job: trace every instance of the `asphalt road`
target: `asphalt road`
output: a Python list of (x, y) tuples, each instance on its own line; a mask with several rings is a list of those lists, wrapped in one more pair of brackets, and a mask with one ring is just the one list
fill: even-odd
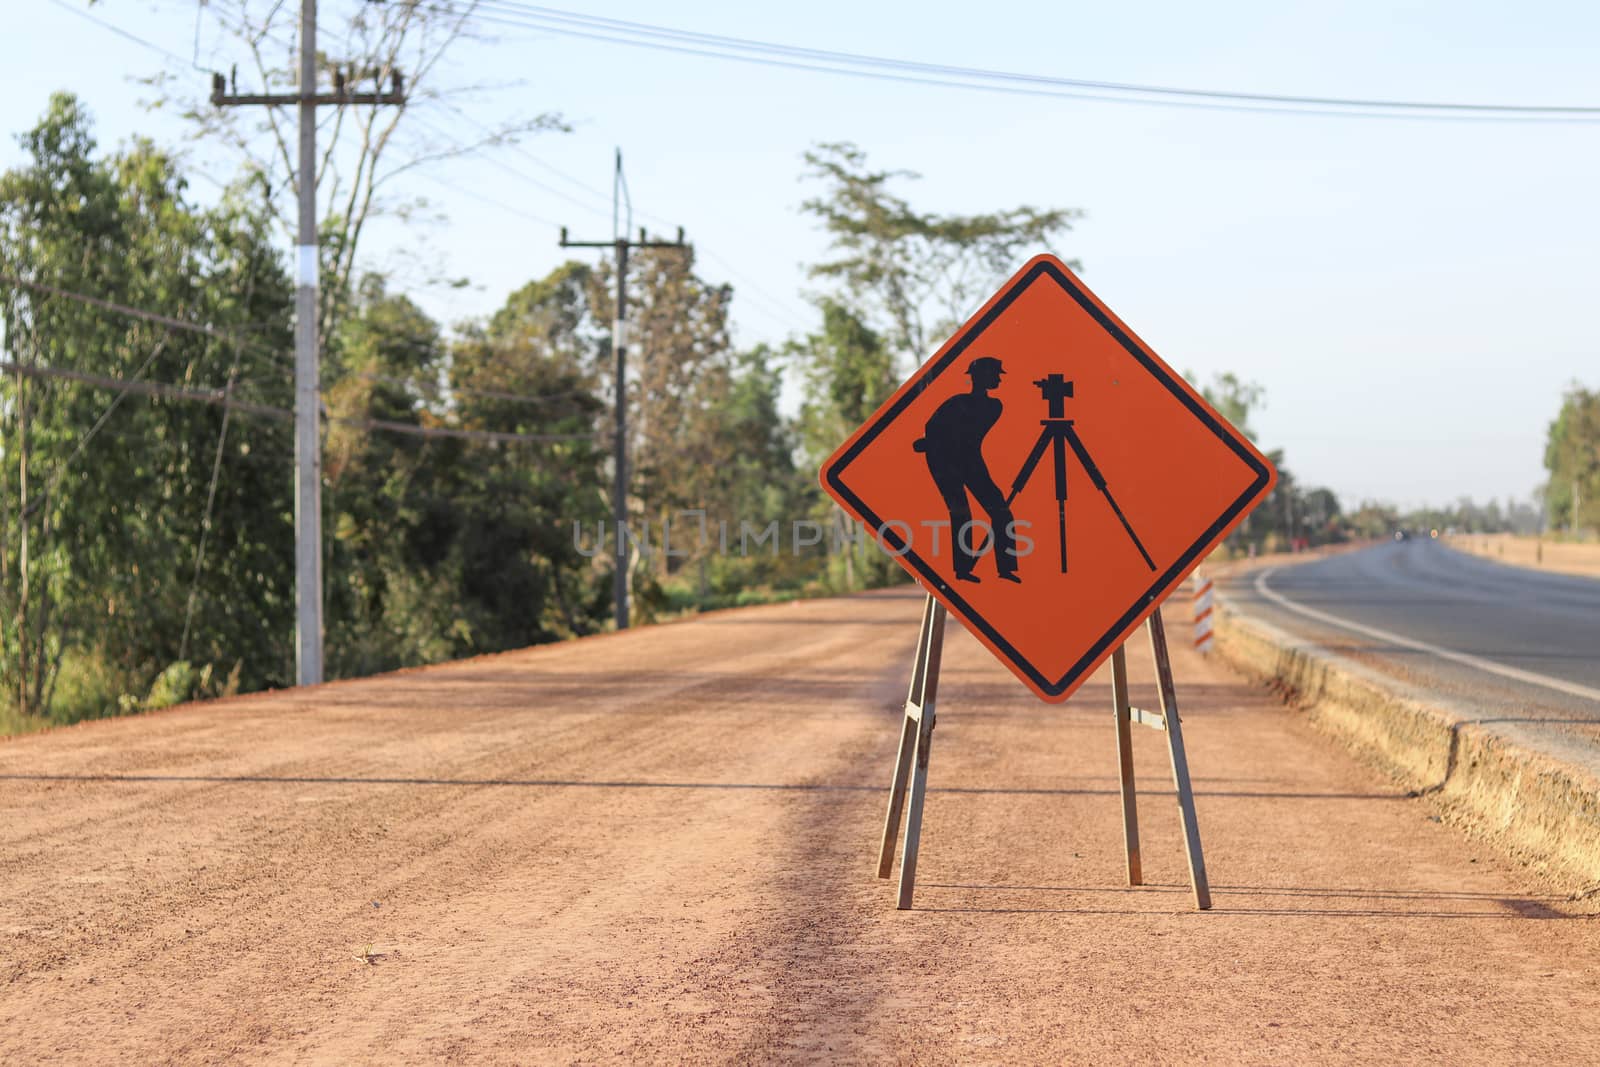
[(1431, 539), (1409, 539), (1298, 564), (1241, 574), (1223, 583), (1225, 596), (1240, 610), (1419, 687), (1477, 720), (1499, 722), (1554, 738), (1600, 743), (1600, 580), (1513, 567), (1461, 553)]

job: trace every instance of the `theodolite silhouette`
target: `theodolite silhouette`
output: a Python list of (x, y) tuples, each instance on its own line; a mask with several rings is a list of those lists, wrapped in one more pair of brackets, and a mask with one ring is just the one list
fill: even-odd
[(1030, 479), (1047, 449), (1052, 452), (1055, 496), (1057, 504), (1060, 573), (1067, 573), (1066, 503), (1068, 498), (1066, 451), (1069, 446), (1097, 490), (1102, 494), (1150, 570), (1155, 571), (1155, 564), (1113, 496), (1104, 478), (1074, 427), (1074, 420), (1065, 417), (1065, 401), (1073, 396), (1073, 383), (1057, 372), (1035, 382), (1047, 404), (1048, 418), (1041, 420), (1042, 429), (1039, 437), (1015, 479), (1004, 503), (1008, 514), (1011, 505)]

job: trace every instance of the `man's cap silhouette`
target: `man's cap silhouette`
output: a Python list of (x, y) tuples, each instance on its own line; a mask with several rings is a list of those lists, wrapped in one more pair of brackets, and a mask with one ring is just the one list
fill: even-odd
[(978, 357), (969, 364), (966, 373), (970, 376), (974, 376), (982, 371), (992, 371), (997, 375), (1004, 374), (1004, 369), (1000, 360), (995, 357)]

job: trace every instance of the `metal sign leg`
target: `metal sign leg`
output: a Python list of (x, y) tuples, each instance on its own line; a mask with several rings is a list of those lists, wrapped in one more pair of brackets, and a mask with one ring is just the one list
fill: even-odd
[(1124, 828), (1125, 850), (1128, 884), (1133, 887), (1143, 884), (1136, 801), (1133, 759), (1131, 706), (1128, 685), (1125, 646), (1118, 646), (1112, 657), (1112, 687), (1119, 761), (1119, 778)]
[(880, 847), (878, 877), (887, 879), (893, 870), (894, 840), (898, 832), (903, 807), (907, 808), (898, 907), (905, 910), (911, 906), (932, 730), (935, 722), (934, 706), (937, 691), (946, 609), (929, 595), (925, 602), (895, 770)]
[(1162, 713), (1168, 738), (1173, 775), (1184, 831), (1187, 856), (1196, 906), (1202, 910), (1210, 909), (1211, 901), (1182, 733), (1162, 615), (1159, 608), (1149, 617), (1148, 626), (1159, 686)]

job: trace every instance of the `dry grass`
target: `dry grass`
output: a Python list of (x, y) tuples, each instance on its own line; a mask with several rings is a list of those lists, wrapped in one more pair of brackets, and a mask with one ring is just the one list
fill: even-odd
[(1600, 578), (1600, 543), (1559, 541), (1511, 534), (1461, 534), (1443, 538), (1449, 546), (1458, 550), (1512, 565), (1555, 572)]

